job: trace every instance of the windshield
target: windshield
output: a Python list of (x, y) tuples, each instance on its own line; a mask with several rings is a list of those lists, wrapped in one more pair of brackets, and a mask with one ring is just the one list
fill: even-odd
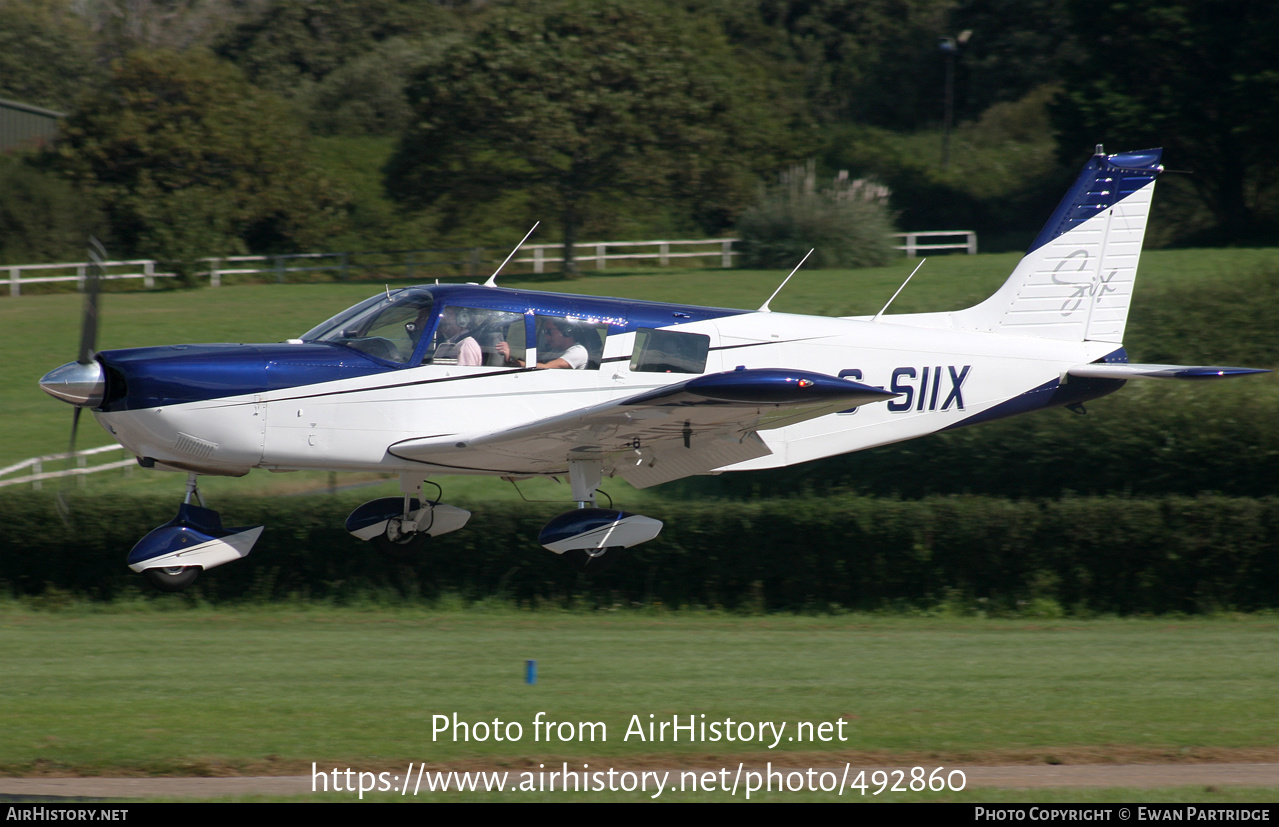
[(410, 360), (424, 331), (429, 327), (433, 296), (427, 288), (405, 288), (377, 295), (340, 313), (302, 335), (301, 341), (330, 343), (350, 347), (380, 359), (403, 364)]

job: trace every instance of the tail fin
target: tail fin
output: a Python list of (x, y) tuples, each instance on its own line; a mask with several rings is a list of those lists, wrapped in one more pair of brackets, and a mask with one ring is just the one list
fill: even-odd
[(1070, 341), (1100, 341), (1121, 344), (1156, 177), (1159, 172), (1160, 148), (1105, 156), (1100, 146), (1008, 280), (994, 295), (980, 304), (955, 314), (954, 320), (961, 327), (1025, 336)]

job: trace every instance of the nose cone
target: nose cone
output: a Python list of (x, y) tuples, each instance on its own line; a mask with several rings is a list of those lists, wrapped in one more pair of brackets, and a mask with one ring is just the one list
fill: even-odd
[(86, 363), (70, 362), (46, 374), (39, 382), (41, 389), (57, 398), (74, 405), (92, 407), (101, 405), (105, 392), (105, 378), (102, 366), (96, 361)]

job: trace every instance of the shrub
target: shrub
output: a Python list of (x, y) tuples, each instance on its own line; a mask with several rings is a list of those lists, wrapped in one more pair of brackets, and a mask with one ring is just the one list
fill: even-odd
[(888, 263), (893, 253), (890, 235), (893, 227), (887, 204), (890, 193), (886, 187), (866, 179), (850, 180), (846, 172), (841, 172), (829, 186), (819, 187), (814, 162), (804, 167), (796, 166), (781, 176), (778, 184), (765, 190), (758, 204), (744, 212), (738, 221), (737, 234), (741, 238), (742, 264), (748, 268), (789, 268), (798, 263), (809, 249), (814, 249), (812, 265), (821, 268), (878, 266)]

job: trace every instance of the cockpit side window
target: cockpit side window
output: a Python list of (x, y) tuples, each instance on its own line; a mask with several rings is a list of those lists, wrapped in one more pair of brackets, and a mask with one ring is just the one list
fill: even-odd
[(322, 342), (346, 346), (385, 361), (402, 364), (409, 361), (423, 332), (429, 325), (434, 298), (429, 291), (421, 289), (403, 289), (369, 299), (337, 315), (303, 335), (301, 339), (307, 342)]

